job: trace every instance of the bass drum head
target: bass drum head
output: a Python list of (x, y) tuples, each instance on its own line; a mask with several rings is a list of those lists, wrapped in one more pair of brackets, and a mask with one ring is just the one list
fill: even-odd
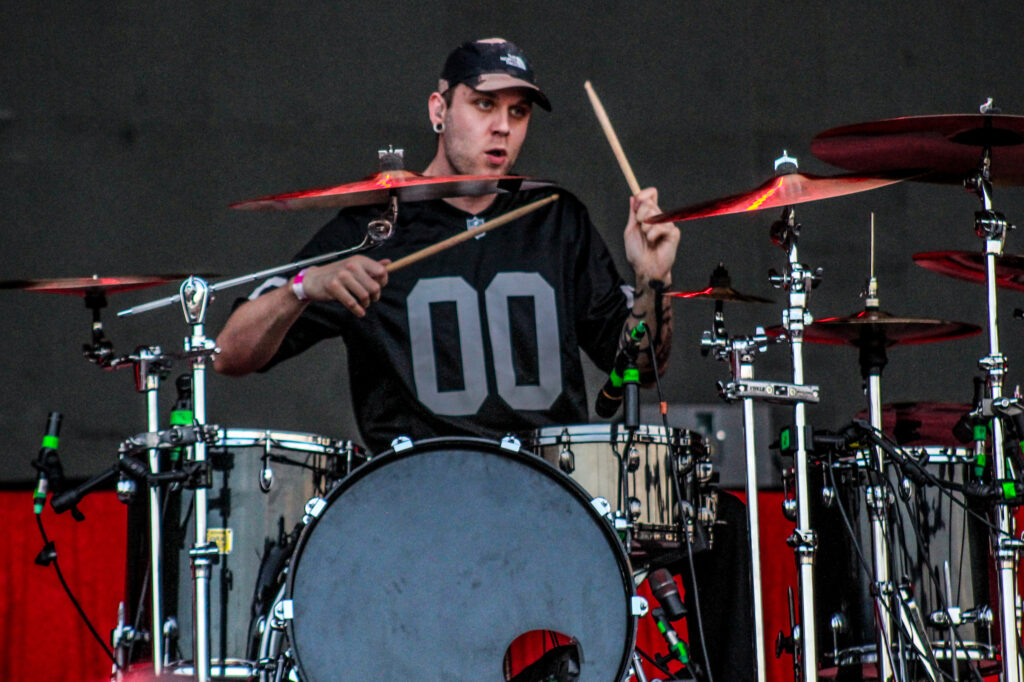
[(303, 681), (368, 680), (504, 680), (503, 660), (510, 644), (524, 632), (550, 629), (576, 638), (581, 654), (581, 680), (621, 680), (627, 671), (637, 623), (631, 612), (632, 582), (628, 560), (610, 524), (594, 510), (584, 489), (536, 456), (504, 449), (499, 444), (479, 439), (429, 439), (401, 451), (388, 451), (360, 468), (332, 489), (323, 513), (302, 532), (289, 574), (287, 591), (294, 611), (287, 631)]

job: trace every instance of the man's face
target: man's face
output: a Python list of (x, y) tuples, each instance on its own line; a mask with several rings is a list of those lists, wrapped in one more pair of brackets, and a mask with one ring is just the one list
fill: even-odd
[(532, 110), (532, 103), (524, 89), (515, 88), (488, 92), (477, 91), (463, 84), (458, 84), (452, 91), (452, 100), (444, 115), (445, 128), (441, 139), (445, 156), (453, 171), (460, 174), (500, 175), (509, 173), (515, 162), (525, 138)]

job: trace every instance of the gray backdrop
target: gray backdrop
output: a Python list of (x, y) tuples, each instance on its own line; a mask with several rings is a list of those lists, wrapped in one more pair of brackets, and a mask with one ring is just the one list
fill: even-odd
[[(259, 195), (351, 181), (375, 170), (376, 149), (391, 144), (406, 149), (409, 168), (422, 169), (434, 150), (425, 106), (447, 51), (465, 39), (501, 35), (517, 42), (531, 57), (555, 111), (536, 113), (518, 171), (558, 180), (586, 201), (620, 265), (628, 190), (584, 94), (583, 81), (590, 78), (603, 100), (641, 183), (658, 185), (664, 209), (753, 188), (771, 176), (773, 159), (786, 148), (810, 174), (836, 172), (809, 155), (813, 135), (837, 125), (905, 115), (973, 112), (990, 95), (1005, 113), (1023, 114), (1019, 44), (1022, 14), (1018, 0), (984, 3), (862, 3), (852, 12), (842, 3), (549, 2), (483, 3), (460, 1), (422, 3), (318, 2), (2, 3), (0, 77), (0, 187), (4, 256), (0, 279), (206, 271), (234, 275), (283, 262), (331, 213), (233, 213), (226, 204)], [(9, 482), (28, 479), (48, 410), (66, 414), (62, 441), (68, 473), (84, 476), (114, 461), (118, 441), (145, 428), (145, 406), (129, 371), (103, 372), (81, 359), (80, 347), (90, 332), (87, 311), (76, 297), (0, 291), (0, 312), (8, 330), (0, 372), (1, 477)], [(810, 300), (818, 317), (855, 313), (868, 266), (868, 213), (876, 211), (882, 306), (893, 313), (985, 322), (984, 288), (943, 278), (913, 265), (910, 255), (924, 250), (982, 248), (972, 229), (977, 202), (959, 186), (904, 185), (800, 207), (802, 261), (825, 269), (825, 281)], [(223, 425), (274, 428), (356, 439), (341, 343), (328, 343), (262, 377), (209, 379), (209, 420)], [(777, 211), (685, 222), (674, 285), (689, 289), (703, 287), (714, 264), (724, 260), (740, 290), (768, 296), (767, 269), (782, 269), (784, 254), (769, 243), (767, 230)], [(968, 401), (977, 359), (988, 352), (984, 336), (963, 341), (895, 349), (885, 374), (885, 400)], [(711, 323), (710, 303), (677, 303), (676, 344), (664, 388), (673, 403), (713, 403), (727, 367), (698, 354), (699, 333)], [(807, 350), (807, 380), (822, 385), (823, 403), (808, 412), (816, 427), (839, 427), (864, 405), (855, 350), (813, 346)], [(105, 316), (109, 335), (122, 353), (142, 344), (179, 348), (186, 330), (175, 307), (121, 321), (115, 311), (176, 291), (168, 287), (114, 296)], [(1020, 295), (1007, 291), (1002, 298), (1002, 334), (1013, 387), (1024, 348), (1019, 322), (1009, 316)], [(728, 309), (728, 329), (737, 334), (780, 321), (782, 296), (779, 305)], [(789, 352), (778, 346), (758, 360), (758, 376), (787, 379)], [(996, 203), (1013, 220), (1024, 214), (1021, 189), (997, 188)], [(208, 329), (213, 336), (224, 322), (234, 291), (213, 302)], [(174, 389), (169, 381), (161, 395), (163, 415), (169, 410)], [(1007, 252), (1024, 251), (1018, 234), (1010, 235)]]

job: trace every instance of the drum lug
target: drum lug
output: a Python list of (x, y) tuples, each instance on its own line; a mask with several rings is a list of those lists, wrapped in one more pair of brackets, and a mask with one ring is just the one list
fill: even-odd
[(640, 463), (640, 456), (638, 451), (635, 447), (631, 447), (627, 457), (627, 471), (630, 473), (634, 473), (639, 469)]
[(602, 516), (612, 521), (611, 510), (611, 506), (605, 497), (596, 497), (591, 500), (591, 504), (596, 511)]
[(642, 503), (637, 497), (631, 497), (628, 499), (629, 521), (636, 521), (642, 516)]
[(560, 470), (570, 476), (575, 470), (575, 457), (573, 451), (567, 446), (559, 452), (558, 461), (558, 465)]
[(314, 520), (320, 517), (327, 505), (326, 500), (320, 497), (311, 497), (306, 503), (304, 509), (305, 512), (302, 520), (304, 525), (308, 525)]
[(633, 596), (631, 600), (631, 614), (638, 617), (642, 617), (646, 616), (649, 610), (649, 605), (647, 600), (640, 596)]
[(521, 442), (518, 438), (511, 434), (507, 434), (502, 439), (500, 443), (500, 448), (513, 452), (519, 452), (521, 448)]
[(408, 436), (399, 436), (391, 441), (390, 446), (396, 452), (401, 452), (409, 449), (413, 447), (413, 442)]
[(293, 603), (292, 599), (283, 599), (274, 605), (273, 610), (273, 617), (275, 621), (280, 622), (288, 621), (292, 620), (294, 616)]

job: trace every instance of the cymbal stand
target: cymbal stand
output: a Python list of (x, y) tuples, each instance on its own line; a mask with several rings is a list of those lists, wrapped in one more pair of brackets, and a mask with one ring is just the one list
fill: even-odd
[[(163, 626), (163, 603), (162, 510), (161, 489), (157, 486), (148, 486), (150, 518), (150, 560), (151, 632), (152, 656), (155, 675), (162, 675), (164, 658), (162, 630)], [(147, 404), (147, 431), (159, 432), (158, 391), (161, 379), (166, 377), (171, 363), (163, 356), (159, 347), (139, 348), (135, 368), (136, 390), (146, 394)], [(160, 473), (160, 451), (154, 447), (148, 451), (150, 472), (154, 474)]]
[[(979, 198), (983, 210), (975, 212), (975, 233), (985, 241), (989, 347), (989, 354), (979, 360), (979, 367), (987, 372), (990, 399), (995, 402), (1002, 398), (1003, 378), (1006, 371), (1006, 358), (1000, 351), (998, 333), (996, 259), (1002, 252), (1007, 230), (1011, 227), (1003, 215), (993, 210), (991, 177), (991, 148), (985, 146), (978, 171), (964, 180), (965, 187)], [(1004, 505), (996, 505), (995, 514), (998, 532), (993, 549), (996, 557), (1000, 605), (1001, 646), (1004, 682), (1021, 682), (1020, 650), (1018, 643), (1016, 562), (1021, 543), (1013, 537), (1013, 525), (1009, 509)], [(1007, 474), (1004, 453), (1004, 430), (1000, 418), (991, 421), (993, 472), (996, 480), (1004, 480)]]
[(704, 332), (701, 342), (702, 355), (712, 351), (716, 359), (730, 362), (733, 381), (720, 387), (723, 398), (731, 402), (741, 398), (743, 405), (743, 422), (746, 458), (746, 485), (749, 541), (751, 553), (751, 573), (753, 606), (756, 679), (760, 682), (764, 682), (766, 678), (765, 645), (759, 530), (759, 512), (755, 436), (753, 402), (755, 393), (752, 389), (753, 365), (756, 353), (765, 351), (769, 341), (762, 328), (758, 328), (753, 337), (729, 337), (725, 329), (723, 303), (718, 299), (715, 303), (714, 323), (713, 330)]
[[(788, 542), (794, 549), (799, 574), (800, 642), (799, 650), (802, 656), (803, 682), (815, 682), (818, 678), (818, 657), (815, 609), (814, 566), (817, 547), (817, 537), (810, 524), (810, 502), (808, 460), (808, 431), (806, 415), (806, 401), (801, 399), (794, 403), (794, 422), (796, 438), (794, 461), (797, 498), (797, 525)], [(811, 271), (799, 262), (797, 244), (801, 226), (796, 222), (794, 209), (790, 206), (783, 209), (782, 218), (771, 225), (771, 240), (789, 254), (785, 274), (770, 273), (769, 279), (773, 286), (785, 289), (789, 295), (789, 307), (783, 311), (783, 321), (791, 347), (794, 386), (800, 387), (804, 385), (803, 348), (804, 327), (814, 319), (806, 308), (809, 292), (820, 280), (821, 270)]]
[[(873, 483), (869, 480), (865, 487), (865, 503), (870, 521), (872, 544), (872, 589), (875, 605), (876, 636), (875, 641), (879, 680), (886, 681), (894, 679), (895, 669), (893, 658), (893, 602), (895, 590), (891, 577), (889, 546), (889, 519), (893, 498), (885, 483), (885, 454), (877, 445), (872, 448), (873, 460), (867, 470), (875, 475)], [(878, 431), (882, 431), (881, 374), (887, 362), (885, 334), (866, 332), (858, 342), (860, 368), (867, 390), (871, 426)], [(879, 309), (877, 281), (872, 267), (865, 298), (865, 309), (869, 311)], [(872, 224), (872, 260), (874, 255), (873, 241), (874, 233)], [(903, 655), (898, 658), (902, 665)]]
[[(198, 487), (195, 492), (194, 505), (195, 527), (195, 544), (189, 552), (192, 565), (194, 588), (193, 653), (194, 678), (200, 682), (209, 682), (210, 676), (209, 608), (211, 566), (218, 558), (217, 544), (208, 542), (207, 524), (208, 502), (206, 487)], [(191, 356), (193, 377), (193, 407), (194, 423), (201, 426), (206, 424), (205, 374), (207, 357), (217, 352), (214, 343), (204, 335), (204, 325), (210, 289), (204, 280), (196, 277), (190, 277), (180, 286), (180, 298), (185, 319), (192, 329), (192, 336), (185, 339), (185, 352)], [(193, 461), (199, 463), (206, 462), (207, 444), (199, 440), (192, 448)]]

